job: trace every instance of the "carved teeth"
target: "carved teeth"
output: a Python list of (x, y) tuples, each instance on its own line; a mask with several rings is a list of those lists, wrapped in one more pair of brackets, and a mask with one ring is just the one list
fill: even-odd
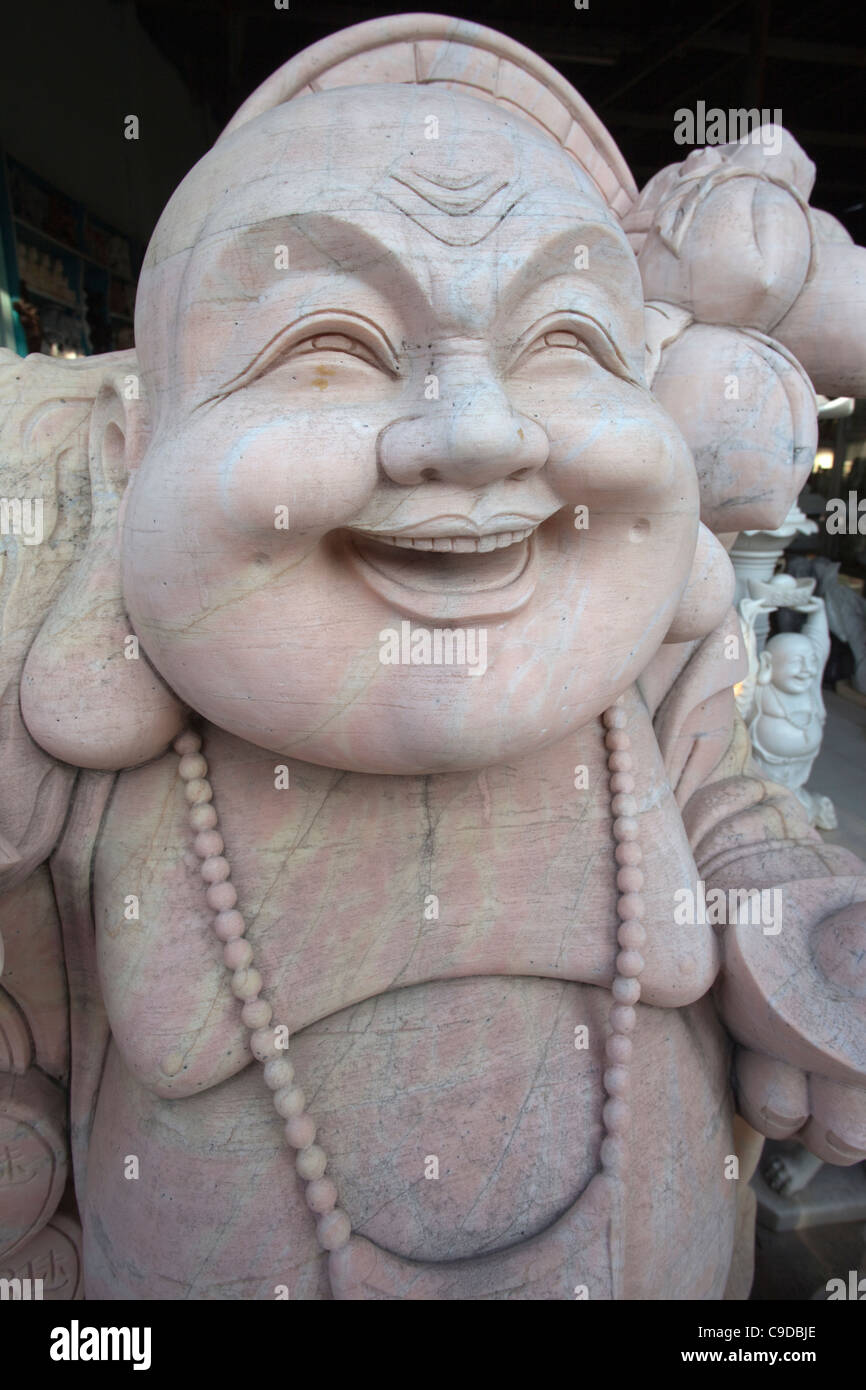
[(431, 538), (402, 536), (376, 535), (375, 539), (383, 543), (406, 549), (414, 549), (444, 553), (485, 553), (498, 548), (502, 548), (525, 541), (536, 530), (534, 525), (521, 530), (495, 533), (477, 537), (456, 536)]

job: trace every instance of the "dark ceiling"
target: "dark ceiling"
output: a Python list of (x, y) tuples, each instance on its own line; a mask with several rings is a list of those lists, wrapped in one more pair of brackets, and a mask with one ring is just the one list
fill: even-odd
[[(589, 0), (587, 9), (576, 9), (573, 0), (509, 0), (505, 3), (456, 4), (442, 11), (490, 25), (533, 48), (562, 72), (604, 119), (627, 159), (640, 186), (659, 168), (684, 156), (685, 151), (673, 141), (674, 111), (702, 100), (709, 107), (757, 107), (782, 111), (782, 121), (819, 167), (812, 203), (839, 216), (857, 241), (866, 244), (866, 121), (863, 77), (866, 72), (866, 7), (833, 0), (715, 0), (701, 7), (687, 0), (640, 4), (640, 0)], [(221, 128), (249, 93), (282, 62), (317, 39), (360, 20), (410, 10), (413, 5), (384, 6), (288, 0), (289, 9), (277, 9), (274, 0), (136, 0), (136, 14), (149, 35)]]

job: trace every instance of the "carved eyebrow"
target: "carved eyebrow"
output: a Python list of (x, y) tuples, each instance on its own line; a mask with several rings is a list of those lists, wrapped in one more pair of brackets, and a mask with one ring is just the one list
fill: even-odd
[[(437, 293), (432, 295), (428, 261), (423, 258), (400, 259), (400, 249), (357, 223), (347, 208), (341, 216), (337, 210), (281, 215), (256, 224), (236, 227), (239, 237), (220, 246), (215, 260), (204, 266), (212, 283), (215, 274), (223, 295), (226, 281), (246, 282), (243, 289), (237, 284), (238, 299), (245, 299), (254, 315), (260, 311), (262, 300), (252, 289), (241, 247), (252, 239), (272, 247), (272, 238), (278, 227), (284, 237), (288, 224), (322, 259), (322, 266), (310, 266), (310, 273), (319, 275), (328, 263), (350, 278), (359, 275), (365, 280), (368, 268), (387, 269), (387, 275), (376, 275), (376, 289), (396, 310), (399, 323), (416, 317), (432, 328), (431, 315), (437, 316)], [(570, 272), (575, 242), (588, 242), (589, 246), (619, 244), (615, 229), (600, 218), (583, 218), (577, 211), (564, 230), (562, 224), (543, 241), (524, 251), (526, 258), (517, 268), (507, 263), (492, 267), (491, 298), (482, 331), (509, 322), (520, 302), (558, 276)], [(632, 377), (642, 379), (643, 334), (640, 330), (640, 360), (628, 349), (633, 333), (626, 331), (624, 344), (616, 322), (629, 307), (614, 285), (598, 287), (591, 272), (579, 272), (586, 277), (586, 302), (581, 311), (597, 318), (616, 341), (619, 353), (627, 360)], [(283, 350), (288, 335), (301, 326), (301, 318), (282, 325), (245, 366), (195, 407), (211, 403), (244, 386), (263, 366), (267, 353)], [(352, 319), (367, 330), (392, 371), (397, 359), (392, 343), (376, 322), (332, 305), (315, 313), (322, 318), (332, 315), (344, 325), (330, 330), (345, 333), (346, 319)], [(470, 226), (473, 219), (446, 218), (451, 227)], [(235, 262), (227, 277), (220, 266), (224, 256)], [(347, 257), (347, 232), (354, 250)], [(400, 209), (408, 222), (417, 224), (410, 214)], [(340, 255), (332, 254), (332, 235)], [(395, 190), (400, 187), (398, 180), (390, 180)], [(556, 296), (560, 303), (572, 294)]]
[[(279, 329), (239, 372), (218, 387), (216, 391), (199, 405), (203, 406), (219, 399), (224, 399), (250, 382), (282, 355), (287, 348), (298, 345), (308, 337), (335, 335), (349, 336), (345, 329), (354, 325), (363, 328), (368, 339), (373, 338), (377, 350), (385, 356), (387, 369), (396, 377), (399, 373), (399, 363), (393, 347), (385, 332), (367, 316), (346, 309), (324, 308), (302, 316)], [(362, 345), (368, 345), (361, 339)]]
[[(631, 334), (628, 328), (630, 305), (624, 293), (620, 275), (611, 281), (613, 263), (609, 261), (607, 281), (600, 283), (591, 270), (576, 270), (573, 265), (573, 250), (576, 244), (589, 244), (590, 256), (594, 245), (622, 252), (623, 270), (632, 262), (637, 277), (637, 266), (627, 242), (622, 245), (615, 229), (603, 221), (576, 221), (573, 228), (558, 231), (547, 241), (501, 285), (496, 317), (511, 321), (522, 303), (557, 280), (569, 280), (569, 287), (578, 276), (582, 277), (584, 302), (578, 307), (565, 309), (561, 302), (544, 313), (546, 319), (556, 310), (589, 323), (598, 333), (603, 334), (629, 379), (640, 385), (643, 379), (644, 332), (643, 327), (643, 296), (638, 280), (635, 289), (638, 296), (634, 306), (636, 318), (633, 355), (628, 349)], [(570, 287), (568, 293), (557, 292), (556, 298), (561, 301), (572, 297)]]

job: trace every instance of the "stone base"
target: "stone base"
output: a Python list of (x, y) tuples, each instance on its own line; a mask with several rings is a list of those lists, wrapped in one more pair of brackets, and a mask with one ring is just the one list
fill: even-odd
[(761, 1226), (780, 1231), (866, 1220), (866, 1174), (863, 1163), (848, 1167), (823, 1166), (803, 1191), (790, 1196), (782, 1196), (769, 1187), (759, 1172), (755, 1173), (751, 1184), (755, 1192), (758, 1205), (757, 1221)]

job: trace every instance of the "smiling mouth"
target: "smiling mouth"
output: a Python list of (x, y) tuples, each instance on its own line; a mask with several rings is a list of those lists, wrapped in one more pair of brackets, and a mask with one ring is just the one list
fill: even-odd
[(536, 528), (532, 525), (521, 530), (496, 532), (475, 536), (464, 535), (423, 537), (400, 534), (390, 535), (370, 533), (366, 538), (399, 548), (446, 553), (468, 554), (475, 553), (488, 553), (496, 549), (503, 549), (527, 540)]
[(510, 517), (508, 527), (494, 520), (482, 531), (463, 519), (441, 518), (433, 525), (419, 527), (417, 532), (349, 532), (348, 552), (366, 585), (400, 611), (418, 616), (465, 620), (506, 615), (524, 606), (534, 591), (536, 580), (534, 560), (538, 523)]

